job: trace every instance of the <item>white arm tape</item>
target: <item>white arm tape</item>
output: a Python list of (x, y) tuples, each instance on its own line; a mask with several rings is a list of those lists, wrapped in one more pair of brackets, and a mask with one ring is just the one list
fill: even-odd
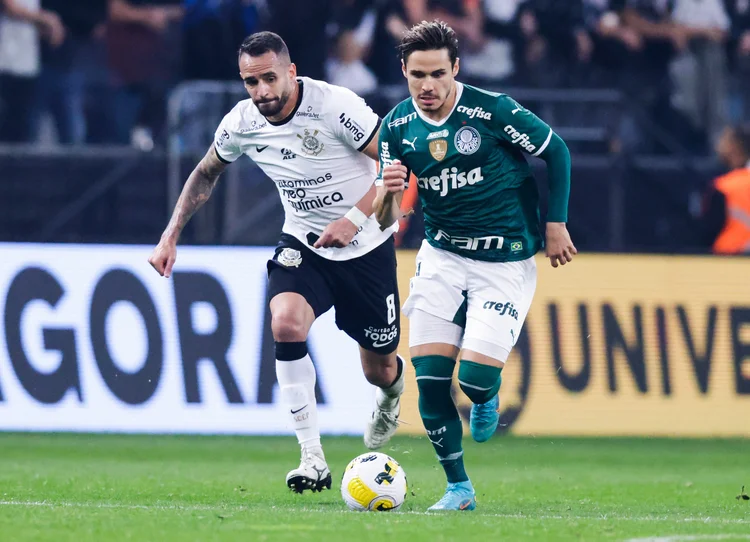
[(368, 216), (358, 208), (354, 205), (345, 215), (345, 217), (350, 220), (353, 224), (359, 228), (363, 227), (367, 220), (368, 220)]

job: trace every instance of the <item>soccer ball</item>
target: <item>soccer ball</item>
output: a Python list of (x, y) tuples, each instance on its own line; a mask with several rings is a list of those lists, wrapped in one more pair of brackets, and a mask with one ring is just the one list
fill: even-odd
[(407, 491), (407, 481), (405, 472), (398, 462), (391, 457), (382, 453), (372, 452), (360, 455), (351, 461), (347, 466), (342, 477), (341, 488), (342, 497), (349, 508), (355, 511), (393, 511), (398, 510), (405, 500)]

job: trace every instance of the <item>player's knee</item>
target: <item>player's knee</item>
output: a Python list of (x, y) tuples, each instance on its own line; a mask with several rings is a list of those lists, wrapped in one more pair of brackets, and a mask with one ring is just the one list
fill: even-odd
[(285, 308), (280, 308), (272, 313), (272, 331), (275, 342), (301, 342), (306, 340), (307, 332), (307, 327), (301, 314)]
[(491, 400), (498, 393), (501, 383), (501, 369), (493, 366), (485, 365), (470, 361), (461, 360), (458, 376), (459, 384), (462, 390), (471, 401), (476, 404), (484, 404)]

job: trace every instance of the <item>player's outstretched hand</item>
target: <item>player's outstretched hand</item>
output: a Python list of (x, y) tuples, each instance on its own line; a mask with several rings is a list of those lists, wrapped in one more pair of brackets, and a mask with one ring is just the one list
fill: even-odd
[(338, 248), (343, 248), (349, 244), (358, 231), (358, 227), (346, 217), (342, 217), (328, 225), (313, 246), (316, 248), (327, 248), (331, 247)]
[(552, 267), (557, 268), (559, 264), (560, 266), (572, 261), (574, 255), (577, 254), (577, 250), (573, 244), (566, 227), (566, 223), (553, 223), (549, 222), (546, 227), (546, 250), (545, 254), (550, 260)]
[(383, 185), (388, 193), (394, 193), (403, 192), (406, 186), (407, 172), (408, 174), (407, 168), (398, 160), (394, 160), (392, 163), (383, 167), (383, 172), (382, 176), (383, 180)]
[(176, 244), (170, 240), (162, 239), (154, 249), (148, 261), (160, 275), (168, 278), (171, 276), (172, 268), (176, 260)]

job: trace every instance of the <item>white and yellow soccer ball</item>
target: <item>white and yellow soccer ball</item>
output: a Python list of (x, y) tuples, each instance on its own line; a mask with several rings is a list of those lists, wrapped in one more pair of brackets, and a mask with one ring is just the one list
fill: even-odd
[(400, 464), (394, 459), (386, 454), (375, 452), (369, 452), (361, 455), (352, 460), (347, 466), (342, 477), (341, 490), (342, 497), (349, 508), (355, 511), (397, 511), (405, 501), (408, 488), (406, 475)]

